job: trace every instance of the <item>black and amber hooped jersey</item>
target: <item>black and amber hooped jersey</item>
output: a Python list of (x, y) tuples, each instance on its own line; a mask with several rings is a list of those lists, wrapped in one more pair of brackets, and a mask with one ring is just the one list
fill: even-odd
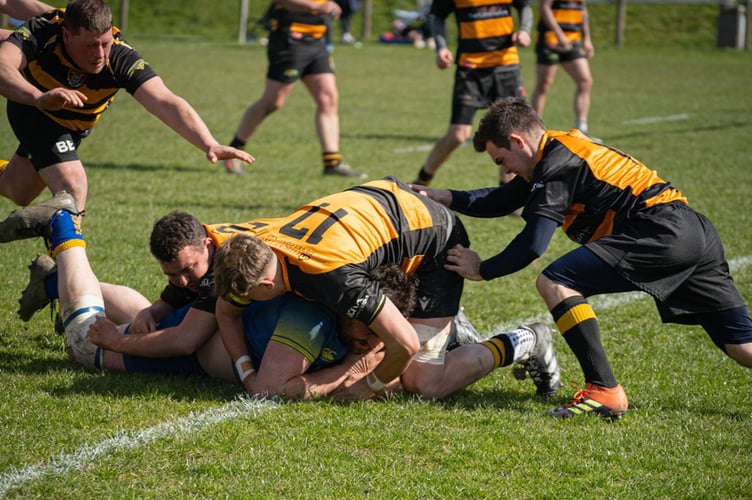
[(454, 11), (458, 29), (458, 45), (456, 60), (458, 66), (476, 69), (519, 64), (520, 60), (517, 48), (512, 41), (515, 25), (512, 13), (512, 6), (519, 11), (529, 4), (528, 0), (434, 0), (430, 13), (444, 20)]
[(113, 27), (113, 41), (108, 62), (103, 70), (97, 75), (83, 73), (68, 56), (63, 45), (61, 29), (65, 9), (56, 9), (38, 17), (33, 18), (17, 29), (7, 41), (21, 48), (28, 65), (21, 71), (27, 81), (43, 92), (61, 87), (77, 90), (86, 95), (88, 99), (82, 108), (72, 109), (68, 108), (56, 111), (40, 110), (55, 122), (71, 131), (80, 132), (87, 130), (95, 125), (114, 99), (115, 95), (120, 88), (124, 88), (132, 95), (142, 83), (157, 75), (137, 52), (122, 39), (118, 29)]
[(685, 197), (668, 182), (634, 158), (616, 149), (594, 143), (577, 130), (566, 132), (548, 131), (541, 142), (539, 157), (530, 185), (531, 192), (525, 207), (525, 216), (535, 214), (544, 216), (560, 223), (570, 239), (583, 244), (619, 231), (620, 225), (636, 212), (658, 205), (673, 202), (688, 203)]
[[(578, 42), (582, 40), (584, 28), (584, 22), (585, 0), (554, 0), (552, 4), (552, 9), (555, 19), (570, 42)], [(554, 46), (558, 45), (558, 40), (554, 32), (549, 29), (541, 18), (538, 25), (539, 43), (542, 38), (544, 44), (548, 46)]]
[(209, 235), (217, 245), (239, 232), (250, 232), (268, 244), (280, 259), (287, 288), (306, 298), (322, 302), (333, 310), (370, 323), (382, 308), (384, 299), (379, 287), (367, 273), (385, 263), (399, 263), (406, 272), (414, 274), (425, 260), (432, 260), (443, 251), (454, 225), (454, 215), (445, 207), (412, 191), (406, 184), (389, 179), (371, 182), (321, 198), (298, 208), (285, 218), (259, 219), (240, 224), (222, 224), (206, 226)]
[[(272, 14), (272, 31), (282, 30), (288, 32), (294, 38), (308, 37), (317, 38), (322, 38), (325, 34), (327, 30), (327, 26), (326, 21), (323, 15), (317, 11), (301, 12), (295, 12), (284, 9), (280, 3), (275, 2)], [(318, 4), (323, 4), (328, 0), (313, 0)]]

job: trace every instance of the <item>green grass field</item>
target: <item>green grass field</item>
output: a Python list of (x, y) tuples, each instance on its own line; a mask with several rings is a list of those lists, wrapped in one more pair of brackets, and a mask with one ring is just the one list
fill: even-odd
[[(286, 403), (239, 400), (240, 386), (208, 380), (86, 372), (67, 360), (46, 309), (27, 324), (15, 317), (16, 302), (26, 282), (28, 261), (44, 248), (41, 241), (29, 240), (2, 246), (0, 308), (0, 498), (126, 497), (131, 498), (231, 497), (250, 498), (548, 498), (574, 496), (621, 498), (751, 498), (752, 374), (723, 356), (699, 328), (661, 324), (651, 300), (642, 296), (602, 297), (594, 301), (611, 361), (630, 398), (631, 412), (615, 423), (593, 418), (557, 422), (544, 413), (572, 395), (567, 386), (553, 402), (537, 400), (531, 382), (517, 382), (505, 368), (440, 403), (399, 396), (387, 401), (346, 404), (326, 402)], [(285, 108), (269, 118), (248, 146), (258, 160), (246, 177), (230, 177), (122, 93), (80, 150), (91, 183), (84, 230), (93, 267), (101, 280), (130, 285), (155, 299), (165, 282), (146, 247), (152, 222), (176, 207), (194, 213), (208, 223), (281, 215), (300, 203), (350, 186), (348, 179), (322, 178), (310, 98), (302, 87), (295, 90)], [(741, 52), (663, 47), (614, 49), (604, 44), (592, 62), (595, 84), (590, 122), (592, 132), (647, 163), (683, 191), (692, 205), (712, 219), (722, 234), (739, 288), (752, 301), (752, 161), (751, 54)], [(452, 73), (436, 70), (431, 53), (407, 47), (367, 45), (362, 50), (339, 46), (335, 52), (341, 98), (342, 150), (347, 161), (376, 178), (391, 174), (410, 180), (447, 124)], [(131, 40), (174, 90), (194, 104), (220, 141), (229, 141), (245, 106), (260, 94), (267, 63), (259, 45), (189, 44), (144, 38)], [(537, 272), (572, 245), (559, 233), (546, 255), (523, 272), (492, 282), (467, 284), (463, 305), (483, 333), (548, 316), (533, 287)], [(458, 149), (434, 181), (437, 187), (470, 188), (493, 184), (496, 166), (469, 146)], [(487, 257), (499, 251), (523, 226), (519, 219), (476, 220), (463, 217), (476, 250)], [(550, 128), (570, 128), (572, 84), (562, 72), (556, 82), (544, 117)], [(564, 381), (582, 382), (579, 367), (560, 337), (555, 338)], [(2, 119), (0, 145), (6, 158), (17, 145), (10, 129)], [(533, 83), (532, 51), (525, 51), (523, 75), (530, 91)], [(0, 198), (0, 215), (15, 209), (11, 202)]]

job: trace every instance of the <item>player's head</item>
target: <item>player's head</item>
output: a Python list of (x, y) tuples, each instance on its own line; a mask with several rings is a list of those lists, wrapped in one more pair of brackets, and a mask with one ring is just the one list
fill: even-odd
[(197, 291), (201, 278), (209, 271), (214, 246), (201, 223), (193, 215), (179, 211), (174, 211), (160, 218), (154, 225), (150, 239), (150, 249), (152, 254), (159, 262), (160, 267), (174, 285)]
[[(390, 263), (378, 267), (371, 272), (370, 277), (379, 283), (382, 291), (395, 305), (405, 317), (408, 317), (415, 306), (417, 299), (417, 277), (407, 274), (398, 264)], [(338, 331), (340, 338), (350, 351), (357, 354), (362, 354), (379, 345), (382, 341), (363, 322), (344, 315), (338, 315)]]
[(66, 6), (62, 25), (72, 34), (77, 35), (81, 29), (87, 30), (96, 34), (103, 34), (113, 28), (112, 14), (108, 5), (102, 0), (70, 0)]
[(95, 74), (100, 73), (107, 63), (113, 42), (112, 14), (108, 6), (101, 0), (71, 0), (66, 7), (62, 25), (63, 42), (68, 55), (78, 67), (86, 73)]
[(531, 133), (545, 130), (545, 125), (532, 107), (523, 98), (507, 97), (495, 101), (482, 118), (473, 137), (473, 147), (478, 152), (485, 152), (488, 141), (503, 149), (510, 149), (510, 136), (511, 132)]
[[(264, 272), (272, 260), (273, 252), (265, 243), (255, 236), (241, 233), (223, 242), (214, 254), (214, 265), (215, 293), (217, 297), (237, 302), (246, 300), (252, 293), (264, 276)], [(261, 300), (272, 297), (253, 296), (253, 300)]]

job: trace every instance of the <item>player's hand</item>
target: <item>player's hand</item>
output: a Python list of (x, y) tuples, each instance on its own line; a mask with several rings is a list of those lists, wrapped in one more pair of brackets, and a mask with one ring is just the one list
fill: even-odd
[(477, 253), (470, 249), (458, 244), (447, 252), (447, 259), (448, 263), (444, 267), (445, 269), (456, 272), (464, 278), (475, 281), (482, 281), (483, 279), (479, 271), (481, 260)]
[(525, 31), (516, 31), (512, 36), (512, 40), (517, 46), (522, 47), (528, 47), (531, 43), (531, 36), (529, 32)]
[(333, 1), (327, 1), (320, 7), (319, 7), (318, 11), (320, 14), (327, 15), (334, 19), (338, 19), (341, 15), (342, 11), (340, 5)]
[(89, 327), (87, 334), (89, 341), (102, 348), (108, 350), (117, 351), (117, 346), (122, 336), (113, 322), (103, 316), (98, 316), (94, 322)]
[(361, 375), (359, 379), (355, 377), (349, 377), (332, 393), (332, 397), (338, 400), (353, 401), (373, 399), (376, 395), (367, 384), (365, 376)]
[(447, 48), (439, 48), (436, 54), (436, 65), (441, 69), (447, 69), (452, 65), (453, 61), (453, 55), (451, 51)]
[(81, 108), (88, 99), (86, 95), (81, 92), (76, 90), (59, 87), (50, 90), (40, 95), (36, 100), (36, 107), (43, 110), (55, 111), (67, 108)]
[(130, 324), (129, 333), (137, 333), (142, 334), (151, 332), (156, 330), (156, 322), (151, 312), (151, 308), (145, 308), (137, 313), (137, 314)]
[(256, 160), (253, 156), (246, 152), (230, 146), (221, 145), (217, 144), (209, 148), (206, 153), (206, 156), (209, 161), (214, 164), (219, 160), (232, 159), (238, 159), (247, 163), (252, 163)]
[(409, 184), (410, 188), (414, 191), (435, 201), (445, 206), (449, 207), (452, 201), (452, 196), (450, 190), (438, 190), (430, 188), (429, 187), (417, 184)]

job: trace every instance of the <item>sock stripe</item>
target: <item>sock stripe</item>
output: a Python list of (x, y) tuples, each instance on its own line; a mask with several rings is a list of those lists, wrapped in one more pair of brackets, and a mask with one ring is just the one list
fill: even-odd
[(556, 320), (557, 327), (562, 335), (579, 324), (591, 319), (596, 319), (596, 316), (591, 306), (587, 303), (582, 303), (573, 307)]
[(504, 344), (502, 340), (496, 337), (491, 338), (480, 343), (490, 350), (493, 356), (494, 360), (494, 368), (501, 366), (506, 357), (506, 349)]
[(86, 241), (82, 239), (71, 239), (59, 244), (50, 252), (50, 256), (54, 258), (58, 254), (63, 251), (77, 246), (81, 247), (86, 248)]
[(87, 307), (81, 308), (72, 313), (66, 318), (64, 320), (63, 324), (66, 328), (75, 318), (83, 314), (90, 313), (95, 313), (104, 312), (104, 307), (100, 306), (91, 306)]

